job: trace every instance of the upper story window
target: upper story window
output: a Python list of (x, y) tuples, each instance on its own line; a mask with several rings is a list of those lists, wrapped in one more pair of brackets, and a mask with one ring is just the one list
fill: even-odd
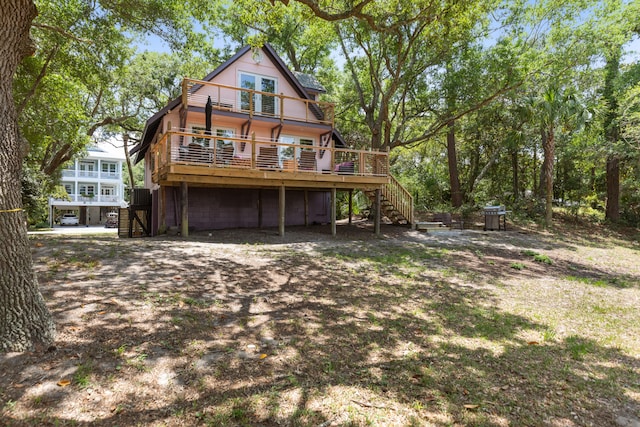
[[(242, 111), (252, 111), (256, 113), (267, 115), (274, 115), (278, 114), (278, 104), (276, 101), (276, 96), (272, 96), (264, 93), (257, 93), (246, 91), (240, 91), (240, 103)], [(246, 89), (275, 94), (277, 93), (277, 79), (270, 77), (241, 72), (239, 74), (239, 85), (242, 89)]]
[(95, 162), (85, 161), (80, 161), (79, 164), (79, 176), (82, 177), (97, 177), (96, 165)]
[(104, 175), (113, 176), (117, 176), (117, 163), (113, 162), (107, 162), (103, 161), (102, 163), (101, 161), (101, 170), (103, 174), (104, 177)]

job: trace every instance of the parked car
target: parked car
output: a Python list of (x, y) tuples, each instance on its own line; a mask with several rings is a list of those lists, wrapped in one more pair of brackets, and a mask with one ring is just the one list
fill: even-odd
[(118, 226), (118, 214), (114, 212), (111, 212), (107, 214), (107, 219), (105, 223), (105, 227), (108, 228), (117, 228)]
[(79, 219), (77, 215), (75, 214), (64, 214), (60, 219), (60, 225), (73, 225), (78, 226), (79, 224)]

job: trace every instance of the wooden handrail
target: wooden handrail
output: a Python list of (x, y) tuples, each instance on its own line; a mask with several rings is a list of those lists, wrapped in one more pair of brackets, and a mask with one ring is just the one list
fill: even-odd
[(382, 188), (382, 194), (408, 222), (409, 224), (413, 224), (413, 198), (411, 195), (393, 175), (389, 174), (390, 182)]
[[(282, 120), (287, 118), (292, 119), (303, 119), (307, 122), (315, 121), (333, 126), (334, 122), (334, 104), (328, 102), (318, 101), (269, 92), (265, 92), (253, 89), (243, 88), (188, 78), (184, 78), (182, 85), (182, 95), (183, 105), (188, 105), (189, 100), (194, 94), (189, 93), (191, 88), (196, 85), (205, 86), (216, 88), (217, 96), (217, 104), (221, 103), (221, 89), (233, 91), (235, 93), (241, 93), (245, 92), (250, 94), (249, 99), (249, 113), (252, 117), (254, 113), (253, 103), (254, 95), (272, 97), (279, 100), (277, 104), (280, 111), (273, 117), (278, 117)], [(305, 107), (305, 117), (298, 117), (285, 114), (285, 100), (304, 103)], [(324, 117), (313, 120), (309, 117), (309, 110), (314, 106), (322, 113)], [(236, 110), (241, 111), (241, 109), (236, 105)], [(215, 108), (220, 105), (214, 105)], [(200, 106), (204, 106), (203, 102)]]

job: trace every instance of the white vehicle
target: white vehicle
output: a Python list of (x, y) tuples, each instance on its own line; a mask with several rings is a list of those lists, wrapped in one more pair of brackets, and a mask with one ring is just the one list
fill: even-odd
[(79, 219), (76, 214), (64, 214), (60, 219), (60, 225), (73, 225), (78, 226), (79, 224)]

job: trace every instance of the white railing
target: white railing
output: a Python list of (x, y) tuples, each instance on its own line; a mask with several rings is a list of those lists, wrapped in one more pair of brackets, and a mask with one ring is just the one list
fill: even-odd
[(122, 198), (118, 196), (112, 196), (114, 195), (106, 196), (102, 196), (94, 195), (96, 196), (76, 195), (72, 194), (68, 195), (69, 199), (61, 198), (53, 198), (54, 201), (62, 202), (89, 203), (118, 203), (122, 202)]
[(121, 175), (119, 173), (107, 172), (101, 172), (100, 174), (100, 178), (103, 179), (112, 179), (116, 180), (121, 178), (120, 177)]
[(99, 175), (97, 171), (87, 171), (79, 170), (78, 173), (78, 177), (87, 178), (98, 178)]

